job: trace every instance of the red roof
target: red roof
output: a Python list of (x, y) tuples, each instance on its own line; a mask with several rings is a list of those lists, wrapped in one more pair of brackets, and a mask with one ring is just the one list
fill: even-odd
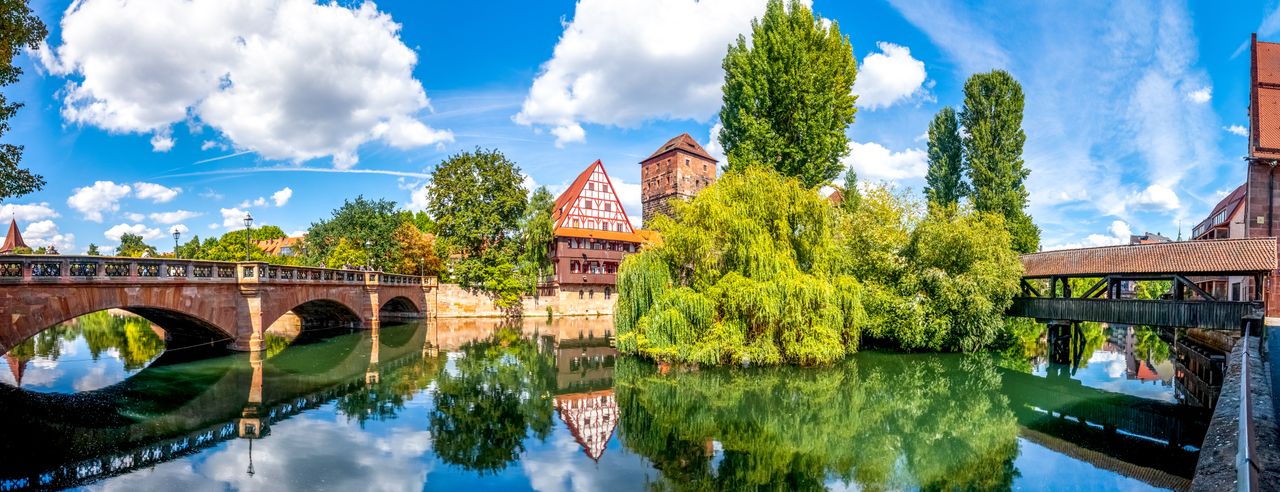
[(567, 189), (557, 198), (553, 212), (553, 222), (559, 225), (560, 219), (568, 213), (569, 205), (578, 197), (593, 173), (595, 168), (598, 166), (603, 170), (603, 166), (601, 160), (596, 160), (577, 176)]
[(9, 227), (8, 232), (3, 245), (0, 245), (0, 254), (11, 253), (16, 249), (20, 247), (25, 248), (30, 248), (23, 240), (16, 224), (16, 219), (11, 219), (11, 223)]
[(1202, 240), (1061, 250), (1027, 254), (1020, 257), (1026, 277), (1073, 276), (1101, 276), (1111, 274), (1221, 274), (1266, 272), (1277, 269), (1277, 243), (1275, 237), (1238, 239)]
[[(1193, 234), (1197, 237), (1211, 228), (1227, 222), (1234, 216), (1237, 209), (1243, 205), (1246, 194), (1246, 184), (1242, 184), (1218, 202), (1205, 219), (1193, 229)], [(1215, 220), (1223, 210), (1228, 212), (1219, 220)]]
[(681, 150), (715, 162), (719, 162), (713, 157), (687, 133), (682, 134), (668, 141), (642, 162), (646, 162), (654, 159), (668, 152), (677, 150)]
[(1273, 159), (1280, 159), (1280, 44), (1263, 42), (1258, 42), (1255, 34), (1252, 41), (1252, 56), (1250, 113), (1251, 119), (1250, 158)]

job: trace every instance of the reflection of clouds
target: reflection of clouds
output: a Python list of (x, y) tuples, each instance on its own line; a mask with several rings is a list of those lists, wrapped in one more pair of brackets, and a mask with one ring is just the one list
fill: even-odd
[(645, 482), (646, 476), (651, 477), (657, 474), (638, 456), (625, 450), (618, 444), (616, 435), (609, 441), (610, 445), (597, 464), (583, 453), (583, 449), (574, 439), (568, 430), (561, 422), (557, 421), (554, 431), (545, 444), (534, 439), (526, 440), (527, 451), (521, 456), (520, 464), (534, 490), (545, 492), (611, 490), (632, 490)]
[(424, 486), (430, 467), (425, 457), (430, 451), (431, 437), (429, 432), (412, 428), (412, 421), (398, 427), (369, 425), (364, 429), (336, 414), (332, 406), (326, 407), (273, 424), (269, 436), (253, 443), (254, 476), (246, 475), (249, 458), (249, 440), (237, 439), (223, 443), (198, 455), (158, 465), (151, 471), (141, 471), (122, 477), (113, 478), (103, 483), (102, 490), (140, 490), (156, 488), (159, 483), (166, 490), (298, 490), (381, 491), (420, 490)]
[(1063, 484), (1062, 477), (1070, 477), (1070, 489), (1075, 490), (1111, 490), (1122, 491), (1145, 490), (1159, 490), (1138, 480), (1096, 467), (1089, 463), (1056, 452), (1019, 436), (1018, 441), (1019, 454), (1013, 463), (1019, 473), (1015, 475), (1012, 490), (1041, 490), (1052, 489)]
[(113, 365), (109, 366), (101, 364), (97, 364), (89, 368), (89, 370), (75, 380), (73, 386), (76, 391), (90, 391), (106, 387), (124, 380), (125, 375), (122, 367)]

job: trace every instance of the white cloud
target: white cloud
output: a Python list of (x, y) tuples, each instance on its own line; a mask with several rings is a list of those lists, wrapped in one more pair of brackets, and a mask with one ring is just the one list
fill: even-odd
[(293, 193), (293, 189), (286, 187), (272, 194), (271, 198), (276, 207), (282, 207), (289, 201)]
[(179, 122), (213, 127), (235, 148), (253, 151), (266, 158), (296, 161), (330, 156), (337, 167), (349, 167), (356, 162), (357, 148), (375, 139), (401, 149), (452, 140), (452, 133), (427, 127), (415, 117), (431, 107), (421, 83), (412, 76), (418, 55), (399, 39), (400, 25), (369, 1), (349, 9), (335, 2), (319, 3), (309, 0), (197, 0), (185, 2), (132, 2), (124, 0), (86, 0), (72, 3), (60, 21), (61, 46), (40, 48), (39, 61), (51, 74), (69, 77), (62, 95), (62, 116), (69, 122), (94, 126), (111, 132), (153, 134), (153, 146), (158, 152), (173, 147), (170, 127)]
[(166, 129), (158, 131), (150, 138), (150, 143), (154, 152), (164, 153), (172, 149), (175, 144), (175, 140), (172, 138), (170, 129)]
[(580, 143), (585, 141), (585, 131), (580, 124), (574, 123), (554, 127), (550, 132), (556, 137), (555, 146), (562, 149), (566, 143)]
[(857, 105), (863, 108), (872, 109), (883, 108), (910, 97), (922, 91), (927, 76), (924, 63), (912, 57), (909, 48), (886, 42), (880, 42), (876, 44), (880, 52), (867, 55), (860, 66), (852, 92), (858, 95)]
[[(220, 213), (223, 219), (222, 227), (229, 229), (240, 229), (244, 228), (244, 224), (243, 220), (247, 213), (246, 211), (236, 208), (221, 208)], [(215, 226), (211, 224), (211, 229)]]
[(559, 146), (586, 138), (580, 124), (587, 123), (629, 127), (652, 119), (691, 119), (706, 122), (721, 106), (722, 62), (726, 47), (741, 34), (749, 34), (751, 20), (763, 14), (764, 0), (583, 0), (577, 3), (573, 20), (564, 24), (564, 30), (551, 59), (543, 64), (514, 120), (519, 124), (550, 126)]
[(199, 197), (217, 201), (218, 200), (222, 200), (225, 196), (211, 189), (207, 189), (203, 192), (199, 193)]
[(184, 210), (178, 210), (171, 212), (165, 212), (153, 213), (149, 215), (150, 219), (161, 224), (173, 224), (191, 219), (203, 215), (203, 214), (196, 212)]
[(411, 189), (409, 203), (406, 204), (406, 209), (414, 212), (425, 211), (429, 204), (429, 188), (425, 186), (418, 186)]
[(131, 221), (138, 222), (143, 220), (147, 217), (143, 214), (139, 213), (127, 213), (123, 216)]
[(1196, 90), (1191, 91), (1186, 94), (1187, 99), (1193, 103), (1200, 104), (1208, 103), (1211, 99), (1212, 95), (1212, 87), (1204, 87)]
[(154, 203), (165, 203), (174, 199), (182, 190), (176, 186), (172, 188), (153, 183), (138, 182), (134, 184), (137, 198), (146, 200), (150, 200)]
[[(610, 176), (610, 180), (614, 186), (614, 190), (618, 199), (625, 211), (633, 214), (642, 212), (641, 187), (639, 183), (629, 183), (617, 177)], [(642, 221), (642, 216), (638, 215), (628, 215), (633, 227), (640, 228)]]
[(185, 235), (191, 230), (184, 224), (177, 224), (168, 228), (168, 234), (171, 236), (174, 231), (177, 231), (180, 235)]
[(295, 230), (289, 233), (289, 237), (302, 237), (306, 235), (306, 230)]
[(1170, 188), (1157, 184), (1153, 184), (1140, 192), (1132, 194), (1127, 202), (1129, 207), (1138, 211), (1172, 211), (1181, 208), (1181, 202), (1177, 194)]
[(727, 157), (724, 153), (724, 150), (719, 141), (719, 133), (723, 130), (723, 126), (721, 122), (717, 121), (710, 130), (708, 140), (704, 147), (705, 150), (722, 165), (727, 164)]
[(108, 229), (103, 236), (113, 241), (118, 242), (123, 234), (128, 233), (139, 235), (145, 240), (155, 240), (165, 237), (166, 233), (157, 228), (149, 228), (142, 224), (131, 224), (122, 223)]
[(240, 208), (261, 207), (265, 206), (267, 202), (264, 197), (259, 197), (252, 200), (244, 200), (238, 205)]
[(1223, 128), (1227, 131), (1238, 136), (1244, 137), (1248, 137), (1248, 130), (1244, 127), (1240, 125), (1231, 125)]
[(1045, 248), (1046, 250), (1069, 249), (1106, 246), (1128, 244), (1132, 233), (1131, 227), (1125, 222), (1121, 220), (1114, 220), (1108, 229), (1108, 234), (1091, 234), (1086, 237), (1084, 241), (1060, 244)]
[(0, 204), (0, 220), (7, 218), (15, 219), (20, 222), (29, 222), (39, 220), (59, 217), (61, 215), (50, 207), (47, 201), (38, 203), (22, 204)]
[(71, 208), (80, 212), (85, 220), (101, 223), (105, 212), (114, 212), (119, 210), (119, 201), (133, 190), (127, 185), (119, 184), (109, 181), (96, 181), (93, 185), (74, 189), (72, 196), (68, 198), (67, 203)]
[(43, 220), (29, 224), (22, 234), (26, 243), (33, 248), (52, 246), (62, 253), (69, 253), (74, 247), (75, 236), (71, 233), (61, 233), (57, 225), (51, 220)]
[(855, 170), (861, 180), (875, 180), (880, 179), (894, 181), (898, 180), (923, 177), (927, 172), (927, 155), (924, 150), (912, 148), (897, 152), (891, 150), (875, 142), (863, 143), (850, 141), (850, 154), (845, 158), (844, 163)]
[(220, 145), (215, 141), (210, 140), (206, 140), (202, 142), (200, 149), (204, 151), (217, 147)]

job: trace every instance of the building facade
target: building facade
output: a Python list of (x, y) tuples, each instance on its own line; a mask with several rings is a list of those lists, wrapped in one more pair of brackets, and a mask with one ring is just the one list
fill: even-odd
[(618, 267), (624, 257), (639, 250), (643, 235), (634, 230), (601, 161), (597, 160), (585, 169), (557, 199), (553, 211), (554, 239), (549, 252), (553, 269), (549, 284), (561, 295), (589, 299), (601, 296), (610, 300), (614, 294)]
[(644, 227), (651, 227), (651, 219), (658, 214), (670, 215), (672, 211), (671, 200), (676, 199), (686, 200), (690, 199), (703, 189), (715, 182), (717, 175), (717, 161), (688, 134), (684, 133), (666, 142), (647, 158), (640, 163), (642, 180), (641, 187)]

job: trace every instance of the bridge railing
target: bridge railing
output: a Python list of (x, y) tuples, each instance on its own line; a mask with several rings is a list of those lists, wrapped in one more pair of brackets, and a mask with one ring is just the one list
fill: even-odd
[(131, 282), (214, 282), (237, 283), (243, 278), (255, 279), (259, 283), (322, 283), (396, 285), (436, 287), (437, 277), (393, 274), (371, 271), (278, 265), (261, 262), (227, 262), (165, 258), (141, 258), (94, 256), (38, 255), (0, 255), (0, 284), (26, 283)]
[(1259, 302), (1138, 300), (1025, 297), (1015, 297), (1006, 313), (1012, 316), (1051, 320), (1064, 320), (1105, 322), (1134, 325), (1198, 328), (1224, 330), (1241, 330), (1243, 319), (1262, 318), (1263, 304)]

